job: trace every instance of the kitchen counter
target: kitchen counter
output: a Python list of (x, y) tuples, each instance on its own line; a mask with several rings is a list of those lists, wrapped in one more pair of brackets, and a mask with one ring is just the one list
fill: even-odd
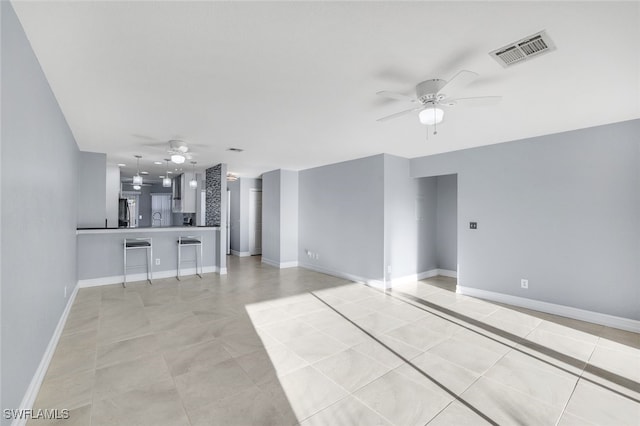
[[(203, 273), (213, 273), (226, 274), (226, 240), (220, 227), (174, 226), (171, 227), (120, 228), (116, 229), (103, 228), (93, 229), (77, 229), (77, 238), (78, 278), (80, 287), (109, 284), (121, 283), (123, 279), (123, 243), (125, 238), (152, 238), (153, 250), (152, 266), (154, 279), (175, 277), (177, 273), (177, 241), (180, 236), (195, 236), (203, 241)], [(128, 266), (133, 267), (127, 271), (127, 281), (146, 281), (145, 250), (134, 250), (128, 254)], [(196, 251), (192, 248), (183, 248), (182, 253), (183, 265), (183, 274), (188, 275), (195, 273), (195, 257)]]
[(86, 234), (102, 234), (125, 233), (145, 233), (168, 232), (197, 232), (209, 230), (219, 230), (221, 227), (193, 226), (170, 226), (166, 227), (149, 227), (127, 228), (79, 228), (76, 232), (77, 235)]

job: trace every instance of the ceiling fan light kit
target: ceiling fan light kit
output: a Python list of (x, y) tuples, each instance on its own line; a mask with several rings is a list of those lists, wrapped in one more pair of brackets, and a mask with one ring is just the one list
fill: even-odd
[(435, 107), (429, 107), (419, 112), (419, 121), (424, 125), (433, 125), (438, 124), (442, 122), (444, 117), (444, 112), (442, 109)]
[(178, 154), (172, 154), (171, 157), (171, 161), (175, 163), (176, 164), (182, 164), (184, 163), (186, 158), (184, 155)]
[(377, 92), (377, 95), (396, 100), (405, 101), (417, 104), (415, 107), (386, 116), (379, 119), (376, 121), (384, 121), (408, 114), (418, 112), (418, 117), (421, 124), (429, 126), (434, 126), (442, 122), (444, 117), (444, 107), (451, 107), (460, 104), (476, 105), (481, 104), (487, 105), (495, 103), (502, 98), (498, 96), (490, 96), (463, 98), (459, 98), (449, 97), (449, 94), (455, 94), (458, 89), (469, 84), (477, 78), (478, 74), (471, 71), (462, 70), (448, 81), (441, 79), (432, 79), (423, 81), (417, 84), (415, 88), (416, 97), (408, 96), (403, 94), (385, 91)]

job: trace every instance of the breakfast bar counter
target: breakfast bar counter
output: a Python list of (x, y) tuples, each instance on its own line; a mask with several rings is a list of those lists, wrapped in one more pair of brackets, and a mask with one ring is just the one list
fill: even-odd
[[(78, 282), (80, 287), (119, 283), (123, 281), (123, 262), (124, 239), (151, 238), (153, 247), (152, 271), (154, 279), (173, 277), (177, 276), (178, 252), (178, 237), (196, 237), (202, 241), (203, 256), (202, 263), (204, 273), (226, 273), (226, 265), (219, 252), (221, 238), (220, 227), (173, 226), (175, 227), (77, 229)], [(145, 254), (142, 250), (140, 253), (132, 253), (128, 263), (127, 282), (146, 280), (146, 263)], [(183, 248), (181, 274), (186, 275), (195, 274), (195, 250), (187, 250)]]

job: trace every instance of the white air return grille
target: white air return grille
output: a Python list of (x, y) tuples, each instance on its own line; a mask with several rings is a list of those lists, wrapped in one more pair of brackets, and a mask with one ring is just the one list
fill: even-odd
[(528, 37), (522, 39), (514, 43), (509, 44), (489, 53), (494, 59), (504, 67), (508, 67), (517, 63), (523, 62), (539, 55), (550, 52), (556, 49), (555, 45), (544, 30)]

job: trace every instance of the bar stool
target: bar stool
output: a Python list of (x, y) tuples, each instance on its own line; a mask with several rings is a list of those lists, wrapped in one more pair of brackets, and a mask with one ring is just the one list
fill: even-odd
[[(146, 261), (147, 277), (147, 281), (152, 285), (152, 238), (133, 238), (129, 239), (125, 238), (124, 241), (124, 274), (123, 287), (126, 287), (126, 272), (128, 267), (127, 264), (127, 253), (129, 250), (146, 249)], [(132, 267), (142, 266), (141, 265), (137, 265)]]
[[(196, 248), (195, 267), (196, 265), (196, 275), (202, 279), (203, 264), (202, 243), (200, 237), (192, 236), (180, 236), (177, 242), (178, 244), (178, 260), (177, 275), (177, 279), (180, 280), (181, 258), (181, 248), (187, 246)], [(200, 273), (198, 273), (198, 246), (200, 253)]]

